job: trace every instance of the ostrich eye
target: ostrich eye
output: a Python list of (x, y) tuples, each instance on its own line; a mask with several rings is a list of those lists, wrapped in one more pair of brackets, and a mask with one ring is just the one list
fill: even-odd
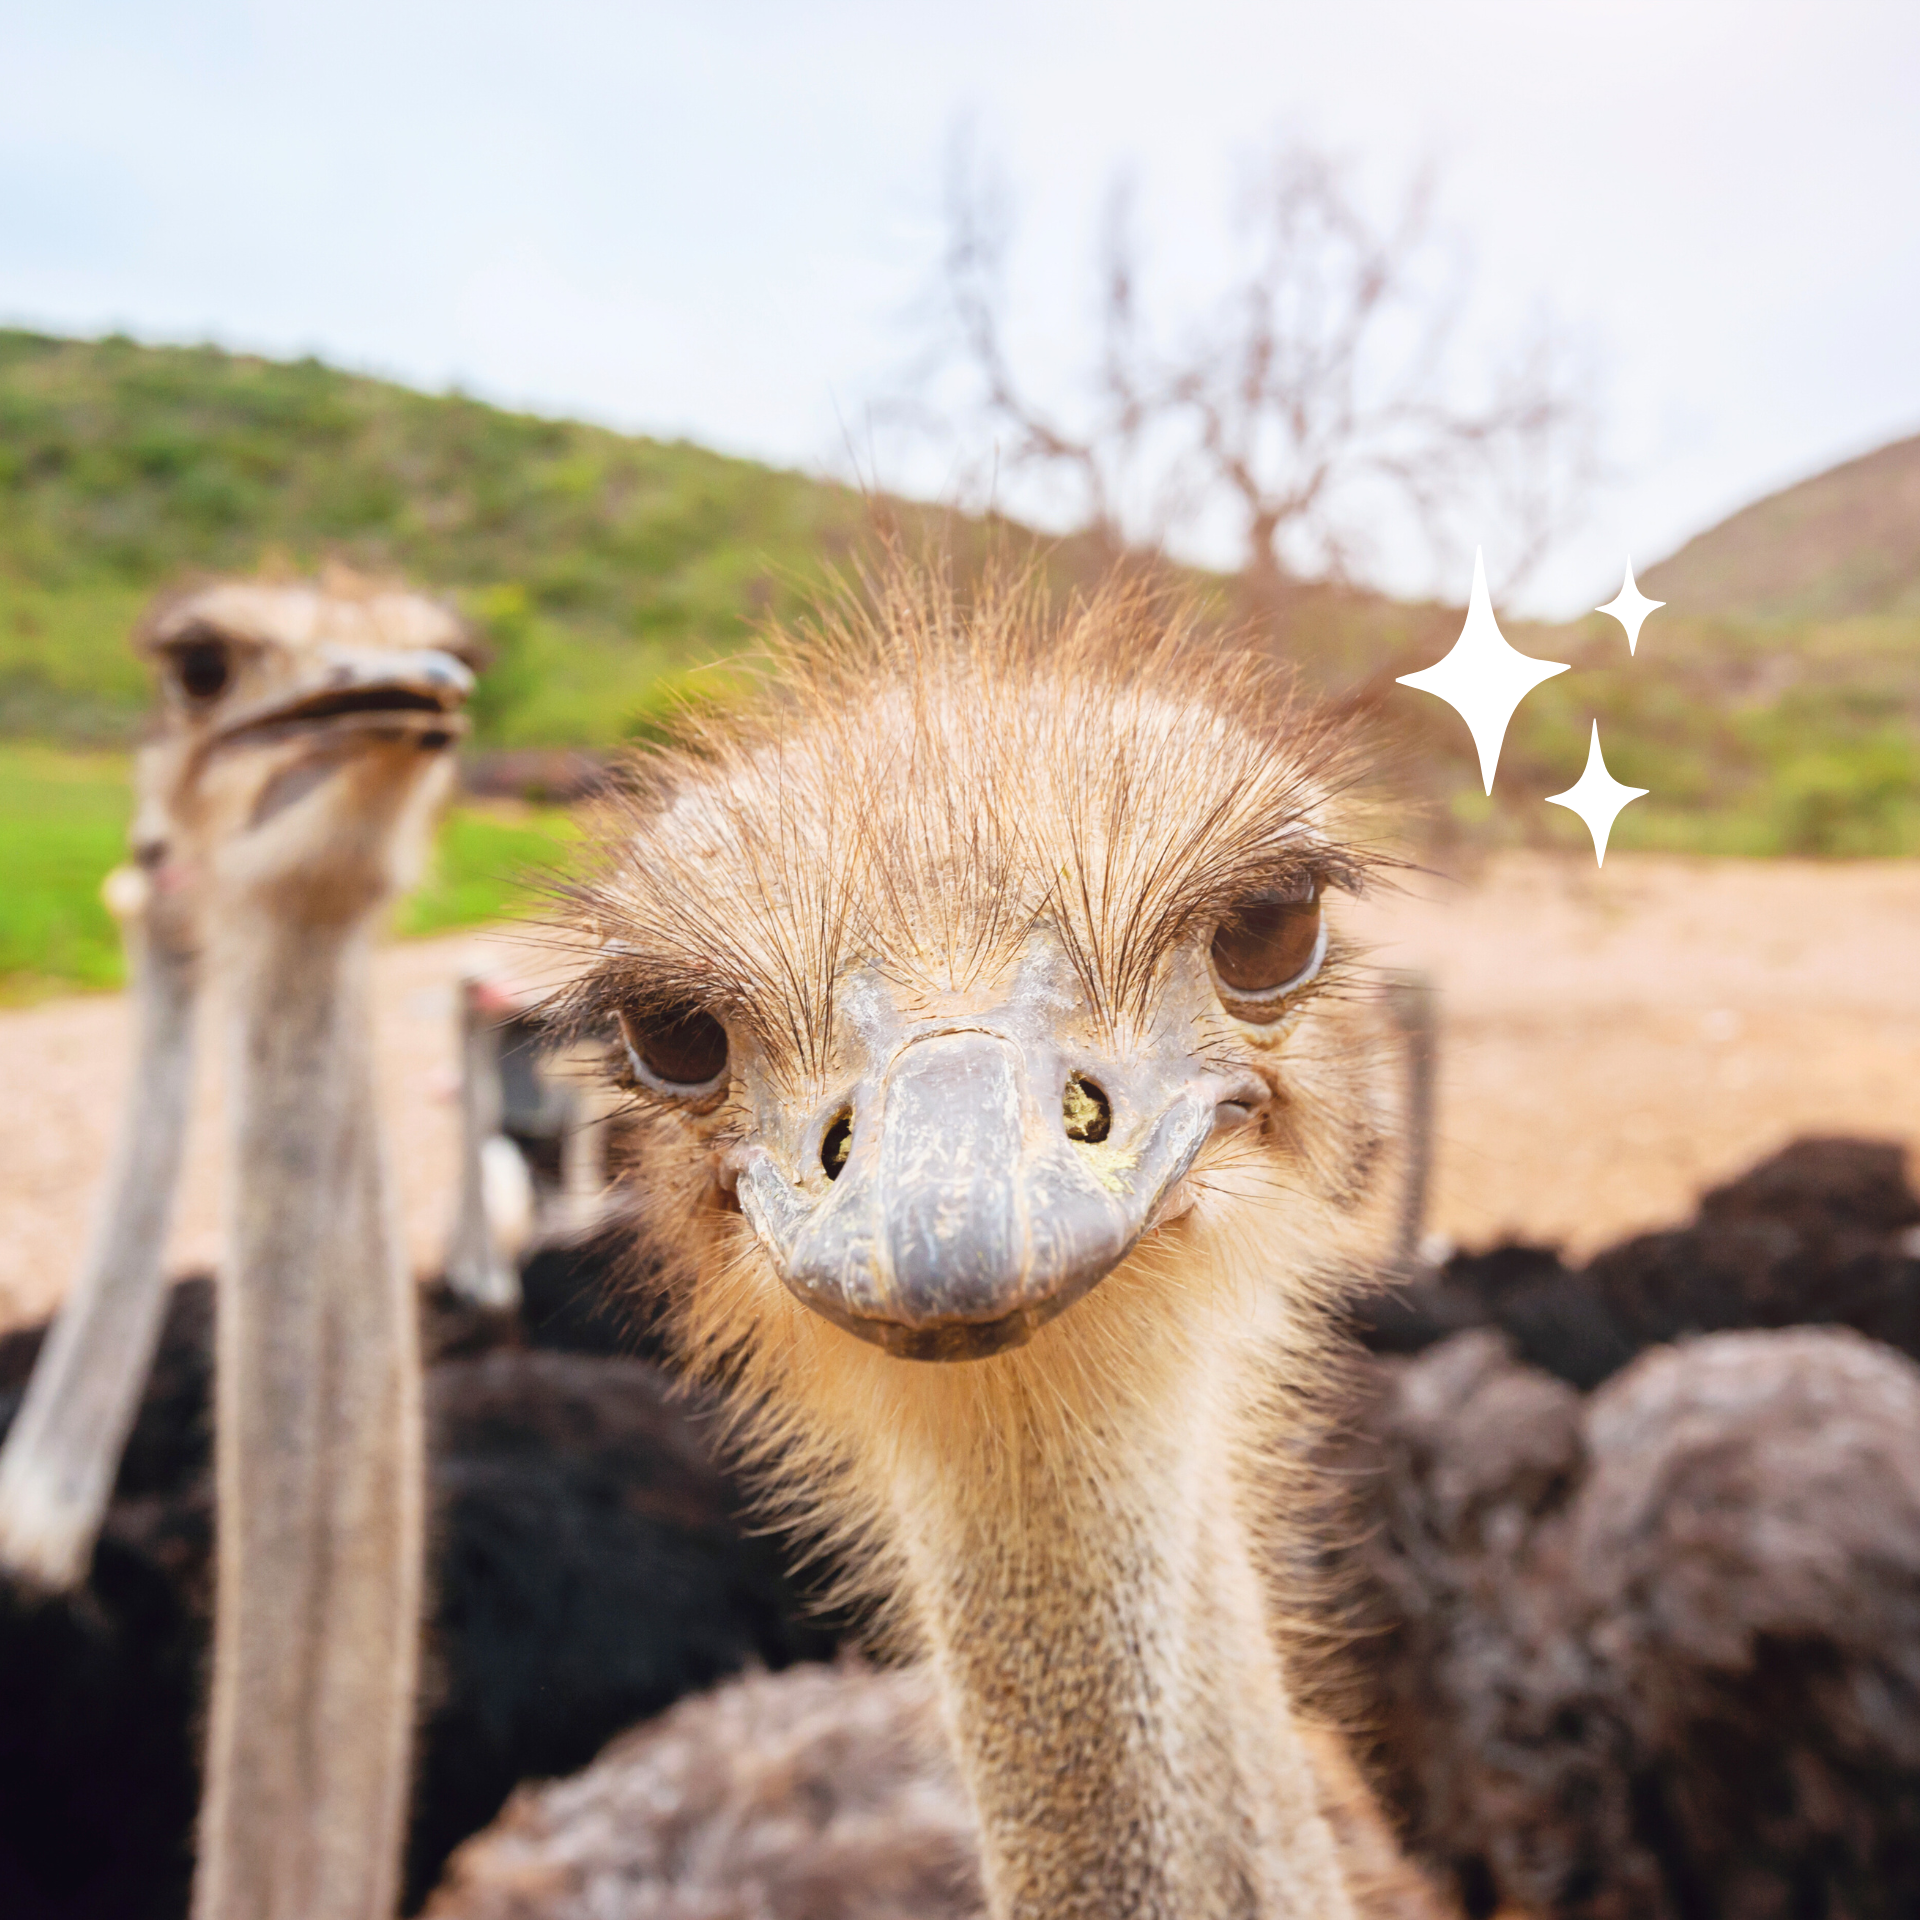
[(1310, 882), (1294, 896), (1252, 900), (1239, 907), (1216, 929), (1210, 954), (1216, 979), (1227, 996), (1237, 1001), (1273, 1002), (1314, 976), (1324, 955), (1325, 934), (1318, 886)]
[(678, 1091), (707, 1088), (721, 1077), (728, 1064), (728, 1039), (724, 1027), (714, 1017), (691, 1005), (679, 1003), (640, 1015), (621, 1013), (619, 1022), (629, 1060), (639, 1078), (656, 1088)]
[(216, 699), (229, 685), (232, 675), (231, 649), (223, 640), (208, 636), (187, 641), (172, 648), (172, 670), (178, 685), (190, 700), (201, 703)]

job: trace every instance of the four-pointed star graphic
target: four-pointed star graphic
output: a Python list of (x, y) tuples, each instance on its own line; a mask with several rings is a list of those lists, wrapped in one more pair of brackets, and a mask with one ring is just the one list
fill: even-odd
[(1476, 549), (1472, 590), (1466, 623), (1450, 652), (1429, 669), (1399, 677), (1399, 683), (1430, 692), (1455, 708), (1467, 722), (1477, 750), (1486, 793), (1490, 795), (1501, 746), (1511, 716), (1526, 694), (1543, 681), (1569, 669), (1566, 664), (1539, 660), (1513, 649), (1500, 632), (1490, 604), (1481, 550)]
[(1611, 827), (1621, 810), (1634, 799), (1643, 796), (1650, 790), (1628, 787), (1616, 781), (1606, 767), (1600, 744), (1596, 719), (1592, 725), (1589, 755), (1584, 771), (1574, 786), (1560, 794), (1547, 797), (1547, 803), (1564, 807), (1580, 816), (1589, 828), (1595, 847), (1597, 865), (1602, 867)]
[(1595, 609), (1616, 619), (1627, 632), (1630, 656), (1636, 651), (1638, 634), (1647, 615), (1667, 603), (1646, 598), (1637, 587), (1629, 557), (1626, 566), (1624, 586), (1613, 600)]

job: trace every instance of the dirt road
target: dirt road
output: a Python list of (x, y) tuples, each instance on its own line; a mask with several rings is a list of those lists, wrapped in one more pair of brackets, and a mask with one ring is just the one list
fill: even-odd
[[(1443, 1011), (1440, 1146), (1432, 1224), (1465, 1245), (1512, 1231), (1566, 1242), (1578, 1252), (1685, 1214), (1695, 1191), (1802, 1131), (1858, 1131), (1920, 1143), (1920, 863), (1813, 864), (1712, 862), (1615, 855), (1603, 874), (1575, 860), (1521, 854), (1497, 860), (1471, 882), (1420, 879), (1403, 895), (1349, 910), (1385, 966), (1423, 968), (1438, 981)], [(119, 997), (93, 997), (0, 1014), (0, 1324), (44, 1313), (58, 1297), (77, 1258), (126, 1079), (127, 1013)], [(514, 969), (535, 961), (520, 941), (465, 937), (392, 946), (379, 959), (383, 1093), (416, 1265), (433, 1267), (443, 1241), (453, 1185), (452, 982), (477, 950)], [(204, 1080), (172, 1255), (180, 1266), (210, 1262), (218, 1247), (217, 1072)]]

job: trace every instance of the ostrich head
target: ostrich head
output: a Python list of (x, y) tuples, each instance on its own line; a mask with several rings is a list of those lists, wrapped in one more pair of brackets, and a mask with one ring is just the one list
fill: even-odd
[(264, 890), (274, 906), (321, 922), (352, 919), (405, 885), (424, 846), (424, 830), (451, 777), (447, 752), (468, 725), (459, 711), (472, 687), (475, 647), (463, 624), (446, 607), (416, 594), (332, 580), (325, 585), (224, 582), (171, 599), (149, 619), (136, 644), (157, 666), (161, 707), (137, 768), (138, 808), (132, 834), (135, 863), (148, 879), (154, 918), (189, 923), (208, 889)]
[(1323, 1305), (1382, 1243), (1393, 1082), (1335, 905), (1380, 863), (1354, 792), (1358, 754), (1338, 724), (1294, 700), (1270, 665), (1216, 646), (1144, 593), (1118, 586), (1064, 620), (1015, 591), (960, 609), (938, 585), (904, 576), (854, 614), (787, 648), (787, 670), (757, 713), (703, 726), (646, 762), (581, 906), (595, 958), (577, 993), (581, 1014), (618, 1029), (620, 1068), (641, 1110), (633, 1200), (660, 1258), (672, 1334), (730, 1390), (740, 1432), (800, 1519), (838, 1535), (847, 1563), (931, 1658), (975, 1805), (996, 1916), (1339, 1916), (1351, 1912), (1293, 1721), (1267, 1573), (1307, 1393), (1326, 1377)]
[[(774, 1401), (849, 1368), (902, 1394), (940, 1391), (912, 1361), (1085, 1366), (1211, 1318), (1256, 1262), (1288, 1278), (1257, 1290), (1307, 1338), (1314, 1304), (1370, 1229), (1359, 1221), (1390, 1126), (1385, 1079), (1333, 901), (1381, 863), (1355, 796), (1356, 752), (1340, 725), (1297, 701), (1270, 664), (1220, 648), (1144, 593), (1121, 588), (1060, 621), (1015, 591), (964, 612), (927, 582), (901, 580), (872, 607), (787, 646), (779, 684), (756, 713), (700, 727), (645, 762), (583, 915), (598, 954), (577, 1007), (618, 1027), (618, 1068), (643, 1113), (637, 1200), (665, 1255), (690, 1349), (769, 1361)], [(964, 1367), (973, 1385), (1018, 1375)]]

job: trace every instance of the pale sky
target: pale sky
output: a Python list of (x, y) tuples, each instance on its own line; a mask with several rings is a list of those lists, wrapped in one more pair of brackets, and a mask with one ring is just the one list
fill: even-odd
[[(1509, 340), (1542, 302), (1592, 337), (1609, 372), (1604, 419), (1616, 478), (1535, 588), (1535, 605), (1562, 612), (1611, 595), (1629, 549), (1641, 568), (1757, 493), (1920, 427), (1920, 8), (1905, 0), (1828, 4), (1385, 0), (924, 6), (851, 0), (690, 7), (331, 0), (324, 6), (0, 1), (0, 315), (15, 323), (322, 356), (345, 365), (817, 469), (845, 469), (847, 438), (910, 346), (905, 318), (936, 260), (946, 147), (964, 119), (1003, 157), (1023, 210), (1017, 285), (1040, 379), (1072, 363), (1093, 220), (1117, 165), (1140, 180), (1149, 253), (1174, 299), (1215, 271), (1221, 213), (1237, 159), (1290, 132), (1351, 155), (1383, 196), (1425, 158), (1440, 164), (1447, 220), (1472, 248), (1478, 339)], [(938, 489), (940, 473), (880, 474)]]

